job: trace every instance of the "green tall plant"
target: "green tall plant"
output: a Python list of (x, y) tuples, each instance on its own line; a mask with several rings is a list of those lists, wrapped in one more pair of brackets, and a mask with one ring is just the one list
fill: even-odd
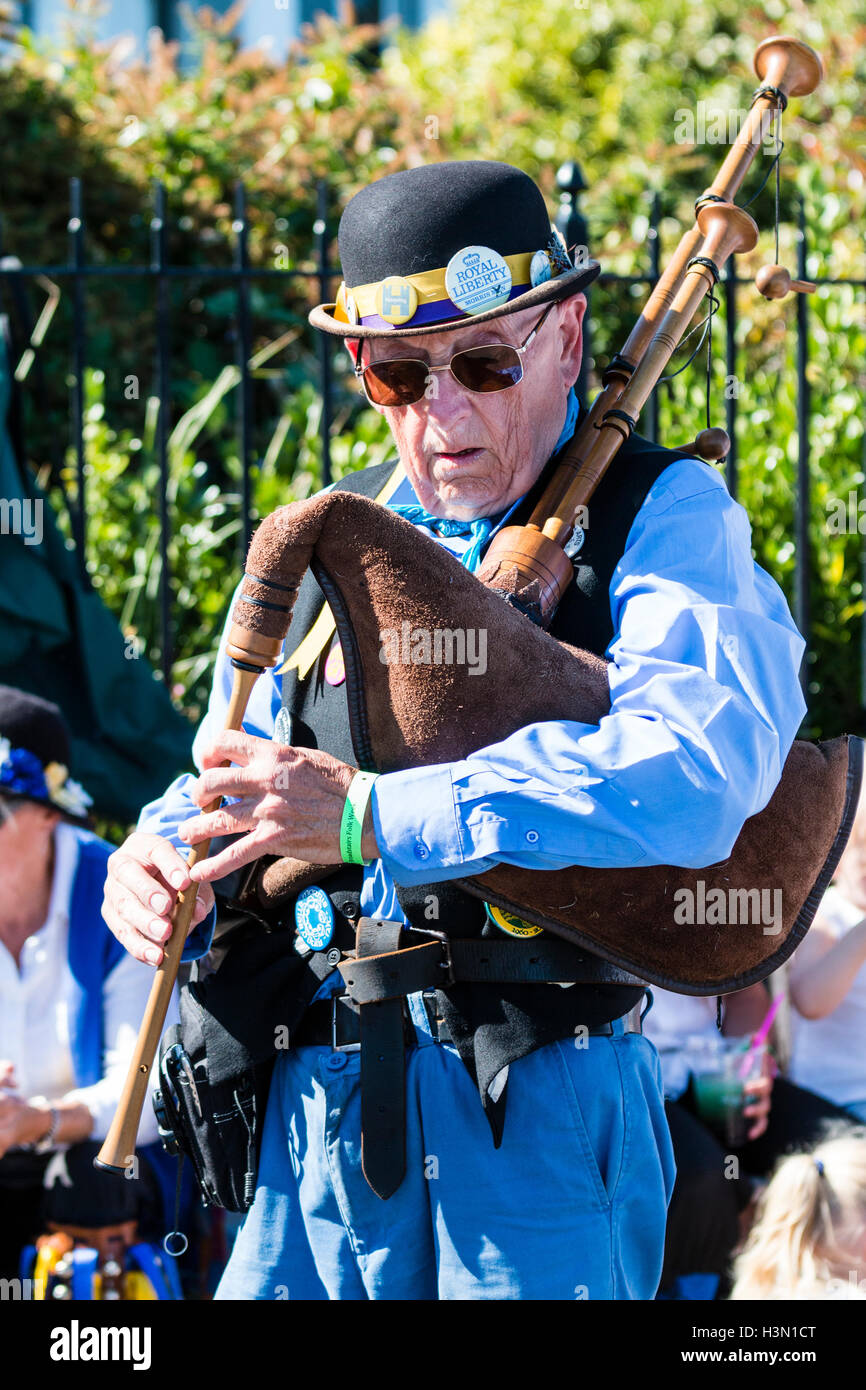
[[(236, 454), (222, 460), (232, 480), (228, 488), (219, 484), (198, 450), (216, 430), (241, 377), (237, 368), (227, 366), (202, 398), (179, 419), (167, 439), (168, 563), (174, 654), (171, 670), (171, 695), (196, 722), (205, 709), (221, 630), (242, 571), (241, 464)], [(106, 417), (103, 372), (87, 371), (85, 399), (87, 558), (92, 583), (117, 618), (133, 650), (159, 669), (163, 664), (161, 519), (154, 500), (160, 496), (161, 477), (157, 446), (158, 399), (146, 401), (142, 437), (114, 429)], [(288, 395), (261, 465), (252, 471), (254, 520), (287, 503), (305, 498), (323, 486), (320, 426), (321, 399), (311, 383)], [(366, 460), (378, 462), (392, 450), (376, 413), (367, 410), (352, 432), (338, 433), (332, 453), (333, 476), (339, 478)], [(55, 490), (52, 499), (71, 542), (70, 504), (76, 504), (76, 462), (70, 450), (62, 478), (65, 491)], [(287, 477), (281, 458), (290, 438), (297, 465)]]
[[(255, 266), (310, 272), (307, 276), (256, 282), (252, 295), (254, 354), (286, 342), (255, 374), (254, 497), (259, 512), (320, 486), (318, 360), (305, 312), (319, 291), (314, 262), (315, 180), (326, 176), (332, 189), (331, 224), (356, 188), (397, 168), (443, 158), (506, 158), (528, 170), (556, 203), (555, 172), (561, 160), (578, 158), (590, 184), (583, 200), (592, 252), (607, 270), (631, 276), (648, 270), (649, 195), (660, 196), (662, 263), (693, 218), (692, 201), (710, 181), (726, 148), (681, 140), (684, 113), (748, 107), (754, 46), (771, 32), (795, 32), (822, 52), (828, 75), (815, 95), (793, 101), (783, 120), (781, 260), (795, 268), (797, 197), (807, 208), (810, 275), (863, 279), (862, 229), (866, 204), (862, 93), (866, 86), (866, 16), (862, 0), (769, 0), (743, 8), (740, 0), (610, 0), (602, 6), (566, 0), (454, 0), (453, 9), (417, 35), (396, 34), (379, 69), (369, 65), (379, 31), (320, 18), (282, 63), (240, 48), (231, 31), (236, 15), (201, 17), (200, 62), (192, 73), (179, 69), (176, 49), (156, 39), (145, 62), (123, 66), (114, 51), (67, 40), (58, 53), (22, 33), (15, 61), (0, 69), (0, 138), (0, 171), (7, 252), (51, 262), (65, 234), (65, 175), (86, 175), (92, 256), (107, 262), (147, 259), (147, 199), (153, 177), (167, 186), (171, 261), (183, 265), (227, 265), (232, 241), (232, 184), (240, 175), (250, 189), (250, 253)], [(174, 601), (181, 615), (175, 680), (195, 713), (206, 687), (199, 656), (212, 648), (237, 569), (239, 477), (233, 325), (237, 294), (224, 280), (171, 282)], [(859, 653), (863, 635), (860, 533), (827, 526), (834, 499), (864, 488), (863, 400), (866, 323), (862, 290), (836, 285), (810, 299), (812, 634), (809, 732), (860, 728)], [(146, 282), (89, 288), (89, 360), (102, 370), (102, 419), (89, 420), (91, 564), (115, 611), (143, 634), (156, 657), (155, 478), (147, 399), (153, 388), (153, 306)], [(798, 448), (792, 299), (769, 306), (746, 284), (738, 291), (738, 396), (739, 494), (752, 522), (756, 556), (794, 598), (794, 491)], [(71, 325), (66, 300), (46, 343), (43, 396), (31, 422), (31, 462), (50, 475), (65, 402)], [(337, 352), (334, 475), (382, 456), (389, 446), (382, 421), (362, 405)], [(615, 284), (592, 291), (594, 374), (623, 342), (645, 297), (645, 286)], [(681, 445), (704, 424), (703, 360), (659, 388), (661, 442)], [(744, 278), (772, 258), (772, 181), (750, 208), (765, 230), (758, 251), (737, 265)], [(713, 366), (717, 422), (722, 423), (724, 376), (718, 352)], [(108, 546), (117, 546), (127, 569), (120, 580), (109, 579)], [(762, 156), (739, 198), (749, 199), (768, 168)], [(129, 373), (141, 383), (141, 400), (122, 389)]]

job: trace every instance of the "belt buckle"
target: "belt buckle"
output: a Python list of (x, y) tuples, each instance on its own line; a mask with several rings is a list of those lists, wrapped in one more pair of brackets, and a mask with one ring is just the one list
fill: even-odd
[(436, 987), (428, 987), (421, 991), (422, 1004), (424, 1008), (434, 1041), (439, 1043), (439, 1019), (437, 1010)]
[(452, 985), (456, 983), (455, 970), (450, 938), (444, 932), (439, 939), (442, 946), (445, 959), (440, 964), (440, 968), (446, 971), (446, 978), (444, 982), (443, 987)]
[(331, 998), (331, 1045), (333, 1051), (342, 1052), (359, 1052), (361, 1048), (360, 1042), (338, 1044), (337, 1039), (337, 1016), (338, 1000), (348, 996), (335, 994)]
[(453, 1040), (444, 1018), (440, 1014), (438, 1009), (437, 992), (436, 987), (429, 987), (422, 991), (422, 1000), (430, 1027), (434, 1042), (441, 1044), (445, 1042), (451, 1043)]

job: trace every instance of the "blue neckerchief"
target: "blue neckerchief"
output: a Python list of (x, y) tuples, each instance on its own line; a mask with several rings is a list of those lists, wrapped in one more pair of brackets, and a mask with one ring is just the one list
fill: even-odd
[(567, 411), (565, 423), (553, 451), (555, 453), (570, 439), (574, 432), (580, 409), (580, 404), (574, 387), (572, 387), (567, 397)]
[[(471, 538), (469, 546), (460, 558), (462, 565), (474, 572), (480, 559), (481, 553), (496, 523), (494, 518), (483, 517), (468, 521), (437, 517), (430, 513), (420, 503), (410, 504), (389, 504), (389, 509), (402, 516), (413, 524), (421, 524), (443, 536), (450, 537), (468, 534)], [(573, 386), (568, 395), (566, 420), (553, 451), (557, 452), (573, 433), (579, 412), (579, 403)], [(508, 515), (517, 506), (521, 497), (508, 510)]]
[(468, 533), (471, 537), (471, 542), (460, 558), (461, 563), (471, 571), (475, 569), (482, 549), (488, 538), (494, 524), (492, 518), (480, 518), (469, 521), (435, 517), (419, 503), (391, 505), (390, 509), (414, 524), (422, 524), (442, 535), (451, 537)]

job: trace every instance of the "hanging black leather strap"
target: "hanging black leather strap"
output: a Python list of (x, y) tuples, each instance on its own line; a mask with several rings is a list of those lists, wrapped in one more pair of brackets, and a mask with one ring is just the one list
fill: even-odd
[[(389, 1198), (402, 1182), (405, 1171), (405, 1077), (403, 995), (365, 1003), (360, 1008), (361, 1151), (362, 1171), (370, 1187), (382, 1199)], [(398, 949), (402, 923), (361, 918), (356, 936), (358, 958), (389, 955)]]
[(440, 938), (401, 950), (402, 924), (361, 917), (356, 930), (357, 958), (344, 960), (337, 966), (346, 984), (348, 998), (359, 1011), (362, 1151), (362, 1171), (372, 1190), (385, 1200), (399, 1187), (405, 1172), (405, 1066), (404, 998), (421, 990), (440, 989), (462, 982), (489, 983), (536, 983), (584, 980), (620, 984), (640, 983), (629, 973), (589, 955), (585, 956), (568, 943), (560, 940), (526, 941)]

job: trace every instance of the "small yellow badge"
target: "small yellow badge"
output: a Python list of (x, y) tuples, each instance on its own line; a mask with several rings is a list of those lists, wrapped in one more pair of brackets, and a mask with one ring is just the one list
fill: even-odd
[(523, 938), (536, 936), (543, 933), (543, 928), (526, 921), (515, 914), (485, 903), (487, 913), (491, 920), (500, 930), (510, 935)]
[(379, 315), (387, 322), (393, 325), (404, 324), (413, 317), (418, 306), (418, 292), (411, 282), (400, 276), (390, 276), (380, 282), (376, 290), (376, 308)]

